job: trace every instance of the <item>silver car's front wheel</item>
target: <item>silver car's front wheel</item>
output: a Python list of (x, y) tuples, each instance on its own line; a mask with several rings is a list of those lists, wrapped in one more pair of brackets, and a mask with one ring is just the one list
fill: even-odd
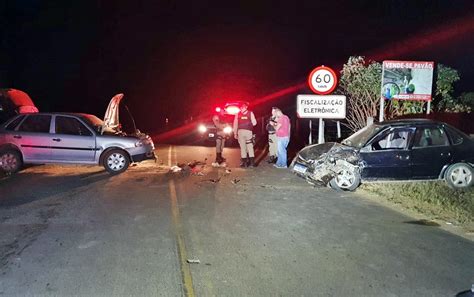
[(360, 176), (356, 171), (348, 169), (342, 169), (337, 172), (337, 173), (334, 177), (334, 178), (330, 180), (330, 186), (334, 189), (339, 190), (352, 191), (356, 189), (359, 185), (360, 183)]
[(0, 167), (4, 172), (9, 173), (15, 173), (19, 171), (23, 165), (22, 160), (20, 155), (17, 151), (9, 150), (10, 151), (5, 151), (0, 153)]
[(116, 149), (118, 150), (112, 150), (106, 153), (103, 160), (103, 164), (105, 168), (109, 173), (114, 174), (122, 173), (123, 172), (129, 167), (130, 161), (127, 154), (124, 151)]
[(446, 181), (451, 188), (465, 188), (471, 186), (473, 183), (473, 170), (471, 166), (467, 164), (463, 163), (456, 163), (458, 164), (451, 165), (448, 169), (446, 173), (446, 178), (445, 176)]

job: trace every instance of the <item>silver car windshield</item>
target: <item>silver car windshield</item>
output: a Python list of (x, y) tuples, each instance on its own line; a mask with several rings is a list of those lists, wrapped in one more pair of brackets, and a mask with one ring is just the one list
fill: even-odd
[[(101, 132), (101, 131), (103, 128), (104, 121), (93, 115), (87, 114), (81, 114), (82, 119), (92, 128), (97, 132)], [(114, 134), (116, 132), (112, 129), (110, 128), (105, 128), (104, 132), (103, 130), (102, 132), (105, 133), (109, 134), (110, 133)]]
[(357, 148), (361, 148), (366, 144), (368, 140), (374, 136), (382, 127), (378, 125), (374, 124), (371, 125), (363, 128), (341, 142), (341, 143), (345, 145)]

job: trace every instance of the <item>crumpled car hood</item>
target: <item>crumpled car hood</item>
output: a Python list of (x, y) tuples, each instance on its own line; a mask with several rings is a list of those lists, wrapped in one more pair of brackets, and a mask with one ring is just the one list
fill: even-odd
[(119, 107), (120, 103), (124, 96), (124, 94), (116, 94), (110, 101), (107, 109), (105, 113), (103, 121), (104, 121), (104, 127), (107, 128), (115, 129), (119, 127), (120, 123), (119, 118)]
[(305, 177), (317, 183), (327, 184), (335, 175), (338, 169), (342, 167), (361, 168), (359, 153), (357, 149), (352, 147), (333, 142), (328, 142), (328, 143), (312, 145), (303, 148), (298, 154), (296, 162), (304, 162), (308, 169), (305, 175)]

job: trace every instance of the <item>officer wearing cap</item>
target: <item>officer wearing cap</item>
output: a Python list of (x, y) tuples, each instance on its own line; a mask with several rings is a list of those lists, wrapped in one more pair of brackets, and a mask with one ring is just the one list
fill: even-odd
[(253, 136), (253, 128), (257, 123), (254, 113), (248, 110), (248, 103), (243, 103), (240, 109), (240, 112), (235, 115), (233, 126), (234, 138), (238, 139), (241, 151), (241, 160), (240, 167), (254, 167), (255, 165), (254, 157)]

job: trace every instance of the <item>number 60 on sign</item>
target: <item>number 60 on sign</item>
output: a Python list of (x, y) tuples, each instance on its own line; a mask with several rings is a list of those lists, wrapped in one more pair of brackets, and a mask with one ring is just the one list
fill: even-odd
[(308, 78), (308, 82), (309, 86), (314, 93), (322, 95), (329, 94), (336, 88), (337, 84), (337, 77), (335, 73), (330, 67), (321, 66), (314, 69), (310, 74)]

